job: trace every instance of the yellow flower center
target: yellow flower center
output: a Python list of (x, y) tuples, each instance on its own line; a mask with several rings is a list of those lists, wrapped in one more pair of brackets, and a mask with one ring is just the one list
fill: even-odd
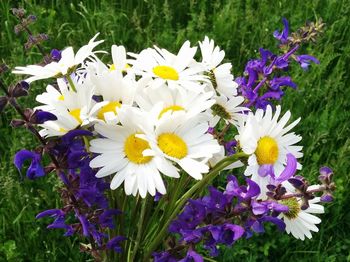
[(277, 160), (279, 151), (277, 143), (274, 139), (268, 136), (266, 136), (259, 139), (257, 148), (255, 152), (256, 158), (257, 156), (257, 161), (259, 165), (270, 164), (274, 164)]
[(281, 200), (281, 204), (288, 206), (289, 210), (288, 212), (282, 213), (289, 219), (293, 219), (297, 218), (299, 213), (301, 210), (300, 206), (296, 198), (292, 197), (294, 198), (292, 198)]
[(61, 127), (59, 128), (59, 132), (63, 133), (66, 132), (67, 132), (67, 130)]
[[(112, 71), (116, 70), (116, 68), (115, 64), (111, 64), (109, 67), (109, 70)], [(125, 71), (124, 72), (131, 67), (130, 66), (129, 64), (126, 64), (123, 70), (121, 71)]]
[(158, 145), (161, 150), (167, 155), (175, 158), (180, 159), (184, 158), (188, 153), (188, 149), (186, 144), (182, 138), (181, 138), (177, 135), (173, 133), (163, 133), (165, 134), (161, 134), (158, 138)]
[(75, 118), (79, 123), (80, 124), (82, 124), (82, 119), (81, 121), (80, 115), (81, 109), (77, 108), (77, 109), (70, 110), (69, 114)]
[(186, 110), (182, 107), (177, 105), (172, 105), (174, 106), (170, 106), (163, 109), (160, 113), (158, 117), (159, 120), (163, 115), (164, 114), (169, 111), (175, 112), (176, 111)]
[(64, 96), (62, 95), (61, 95), (57, 98), (59, 99), (57, 100), (64, 101)]
[(179, 75), (177, 71), (173, 68), (169, 66), (159, 65), (160, 66), (155, 66), (153, 69), (153, 73), (159, 77), (163, 79), (170, 80), (177, 80), (179, 79)]
[(136, 137), (136, 134), (131, 134), (126, 140), (124, 146), (124, 151), (125, 153), (127, 158), (132, 162), (136, 164), (144, 164), (149, 162), (154, 157), (150, 156), (143, 156), (143, 151), (150, 148), (149, 144), (146, 140)]
[(98, 111), (97, 115), (98, 119), (105, 120), (104, 114), (108, 112), (114, 112), (112, 113), (117, 114), (116, 110), (117, 106), (119, 108), (121, 107), (121, 103), (117, 101), (112, 101), (114, 102), (110, 102), (104, 106)]

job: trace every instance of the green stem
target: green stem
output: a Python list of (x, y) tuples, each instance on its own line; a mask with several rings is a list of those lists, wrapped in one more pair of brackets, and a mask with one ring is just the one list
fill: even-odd
[(147, 203), (148, 198), (146, 195), (146, 198), (142, 200), (142, 204), (140, 218), (137, 225), (138, 231), (137, 233), (135, 245), (133, 250), (132, 253), (131, 261), (134, 261), (136, 255), (140, 245), (140, 242), (143, 230), (142, 231), (143, 227), (145, 214)]
[(197, 190), (202, 188), (209, 184), (212, 180), (216, 178), (221, 171), (232, 163), (238, 160), (238, 159), (247, 157), (246, 153), (240, 152), (224, 159), (218, 162), (213, 168), (203, 179), (199, 181), (184, 194), (176, 203), (174, 210), (169, 217), (164, 225), (154, 238), (145, 254), (146, 261), (150, 256), (151, 254), (158, 246), (164, 239), (167, 233), (167, 229), (170, 223), (175, 217), (183, 207), (186, 202), (190, 198), (195, 194)]
[(71, 88), (74, 92), (78, 92), (77, 91), (75, 87), (74, 83), (70, 75), (68, 74), (67, 73), (66, 78), (68, 81)]

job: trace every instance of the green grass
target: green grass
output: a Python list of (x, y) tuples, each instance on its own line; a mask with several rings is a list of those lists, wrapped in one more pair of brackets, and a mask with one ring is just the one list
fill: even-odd
[[(281, 18), (286, 16), (294, 30), (306, 21), (322, 17), (327, 25), (324, 35), (316, 45), (309, 46), (303, 51), (317, 56), (322, 63), (318, 66), (313, 66), (309, 72), (303, 72), (295, 67), (292, 74), (299, 86), (298, 91), (288, 90), (282, 105), (284, 110), (291, 110), (294, 118), (303, 117), (295, 131), (303, 136), (304, 153), (302, 174), (315, 183), (321, 165), (329, 165), (334, 169), (337, 188), (335, 201), (326, 207), (319, 233), (314, 235), (313, 240), (298, 241), (285, 234), (276, 234), (275, 227), (269, 227), (265, 235), (256, 235), (250, 241), (241, 240), (231, 249), (224, 249), (218, 261), (350, 261), (350, 207), (350, 194), (346, 191), (349, 187), (350, 153), (350, 94), (349, 68), (350, 60), (350, 1), (332, 0), (307, 1), (303, 0), (259, 1), (246, 0), (218, 1), (124, 1), (53, 1), (18, 1), (18, 5), (37, 15), (39, 21), (31, 28), (37, 32), (47, 32), (50, 38), (46, 45), (46, 51), (55, 48), (61, 49), (68, 45), (78, 47), (84, 44), (97, 32), (101, 32), (100, 38), (106, 40), (101, 48), (106, 49), (113, 44), (124, 44), (129, 51), (139, 51), (154, 44), (175, 51), (187, 38), (194, 44), (206, 35), (213, 38), (226, 51), (226, 58), (232, 62), (234, 74), (239, 75), (248, 59), (257, 56), (258, 47), (274, 48), (276, 43), (272, 36), (273, 30), (281, 28)], [(0, 261), (85, 261), (89, 258), (78, 252), (80, 239), (62, 237), (63, 232), (50, 231), (45, 228), (47, 221), (35, 221), (35, 215), (42, 210), (61, 205), (54, 189), (58, 183), (53, 176), (34, 181), (22, 180), (12, 164), (12, 155), (21, 148), (33, 148), (33, 139), (21, 129), (14, 130), (9, 127), (9, 122), (15, 115), (9, 108), (0, 118)], [(26, 39), (22, 34), (18, 37), (12, 32), (16, 22), (9, 11), (15, 1), (1, 0), (0, 5), (0, 59), (12, 67), (40, 62), (40, 54), (34, 49), (26, 53), (22, 46)], [(42, 81), (32, 87), (34, 93), (41, 92), (45, 86)], [(34, 96), (22, 99), (28, 107), (34, 105)], [(9, 83), (16, 78), (12, 75), (6, 75), (5, 80)]]

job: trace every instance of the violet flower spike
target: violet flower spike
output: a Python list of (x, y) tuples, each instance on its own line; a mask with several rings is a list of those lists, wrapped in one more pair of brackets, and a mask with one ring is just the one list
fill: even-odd
[(27, 150), (20, 150), (20, 151), (16, 153), (14, 159), (14, 163), (16, 167), (20, 173), (24, 163), (27, 159), (31, 161), (29, 168), (27, 169), (26, 176), (30, 179), (32, 180), (41, 177), (45, 175), (45, 172), (43, 167), (41, 163), (41, 155), (37, 153)]

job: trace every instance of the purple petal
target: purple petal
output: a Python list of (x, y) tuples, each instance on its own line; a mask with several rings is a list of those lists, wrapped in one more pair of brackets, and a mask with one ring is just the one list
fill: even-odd
[(259, 176), (263, 177), (267, 177), (265, 176), (270, 175), (272, 177), (276, 176), (274, 174), (274, 172), (273, 165), (269, 164), (266, 164), (259, 166), (258, 172)]
[(83, 234), (84, 236), (88, 236), (90, 235), (89, 230), (89, 223), (85, 216), (83, 215), (77, 215), (78, 218), (82, 226)]
[(259, 185), (255, 182), (252, 180), (247, 178), (246, 181), (248, 185), (248, 188), (246, 196), (247, 197), (251, 198), (259, 195), (261, 191)]
[(42, 124), (47, 121), (52, 121), (57, 120), (57, 117), (53, 114), (49, 112), (47, 112), (40, 110), (36, 110), (34, 113), (33, 117), (33, 121), (32, 122), (36, 124)]
[(53, 217), (60, 216), (64, 216), (65, 214), (62, 210), (58, 209), (49, 209), (51, 210), (46, 210), (40, 213), (36, 216), (36, 219), (39, 219), (43, 217), (49, 216)]
[(288, 153), (287, 156), (287, 164), (285, 168), (278, 178), (274, 181), (278, 184), (283, 182), (294, 176), (297, 166), (297, 161), (293, 154)]

